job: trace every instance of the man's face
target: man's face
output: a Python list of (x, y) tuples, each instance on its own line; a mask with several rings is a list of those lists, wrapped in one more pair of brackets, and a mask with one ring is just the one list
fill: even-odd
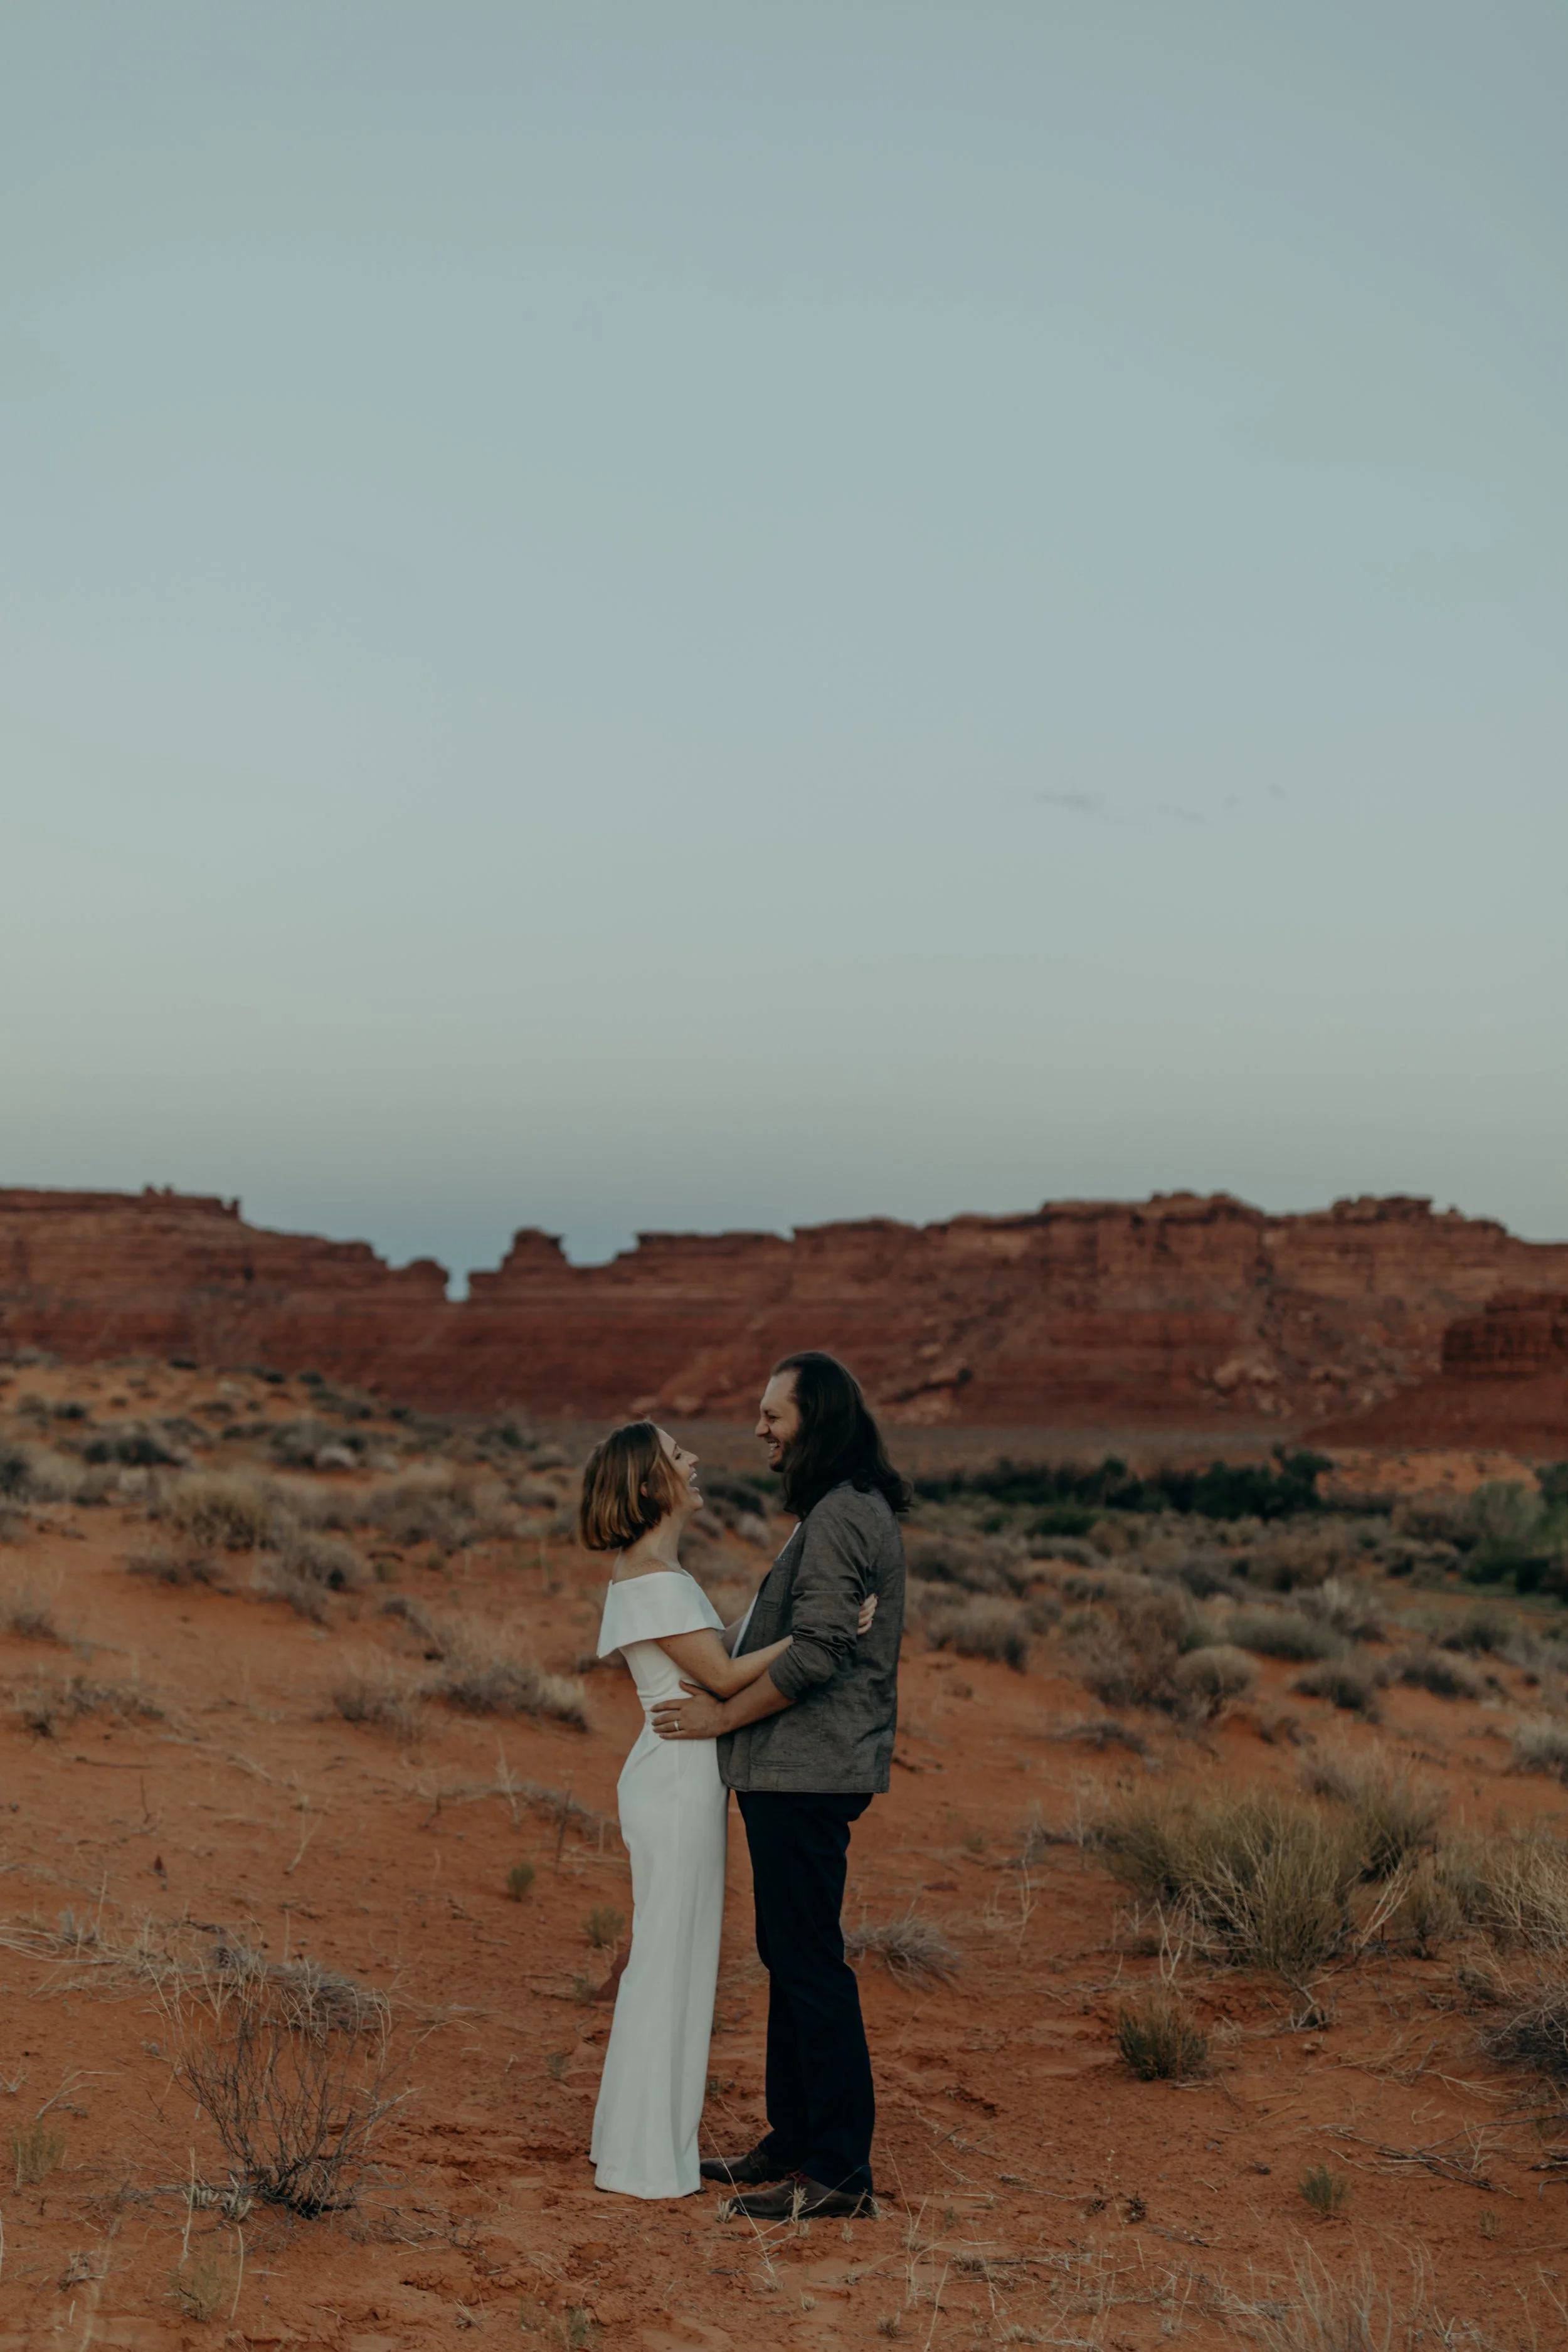
[(795, 1399), (795, 1381), (793, 1371), (773, 1375), (762, 1397), (755, 1433), (766, 1445), (770, 1468), (780, 1470), (785, 1452), (800, 1428), (800, 1413)]

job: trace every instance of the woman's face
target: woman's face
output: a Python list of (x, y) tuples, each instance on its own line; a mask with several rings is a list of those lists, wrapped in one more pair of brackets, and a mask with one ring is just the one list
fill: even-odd
[(668, 1432), (659, 1427), (658, 1433), (660, 1444), (689, 1494), (690, 1508), (694, 1510), (701, 1507), (702, 1498), (697, 1476), (698, 1456), (681, 1446)]

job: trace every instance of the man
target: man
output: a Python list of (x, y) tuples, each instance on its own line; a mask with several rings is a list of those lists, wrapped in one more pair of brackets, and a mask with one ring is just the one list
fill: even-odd
[[(721, 1776), (737, 1793), (752, 1863), (757, 1950), (771, 1977), (766, 2065), (767, 2136), (747, 2155), (703, 2161), (702, 2175), (750, 2192), (732, 2200), (731, 2214), (758, 2221), (858, 2213), (870, 2203), (874, 2092), (856, 1978), (844, 1958), (841, 1917), (850, 1825), (889, 1783), (905, 1586), (903, 1549), (897, 1519), (910, 1501), (853, 1376), (830, 1355), (810, 1350), (781, 1360), (763, 1391), (757, 1427), (798, 1524), (762, 1585), (736, 1644), (739, 1655), (789, 1635), (792, 1644), (756, 1682), (724, 1702), (685, 1682), (686, 1698), (654, 1710), (654, 1726), (666, 1738), (717, 1738)], [(874, 1594), (879, 1607), (868, 1633), (858, 1637), (858, 1610)]]

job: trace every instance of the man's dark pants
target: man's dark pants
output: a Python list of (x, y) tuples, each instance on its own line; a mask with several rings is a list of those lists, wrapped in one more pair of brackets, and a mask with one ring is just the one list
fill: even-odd
[(771, 2129), (760, 2146), (783, 2171), (798, 2170), (829, 2188), (871, 2191), (869, 2157), (875, 2117), (872, 2077), (855, 1974), (844, 1958), (841, 1917), (850, 1825), (870, 1802), (870, 1795), (738, 1791), (752, 1864), (757, 1951), (771, 1978), (766, 2061), (766, 2105)]

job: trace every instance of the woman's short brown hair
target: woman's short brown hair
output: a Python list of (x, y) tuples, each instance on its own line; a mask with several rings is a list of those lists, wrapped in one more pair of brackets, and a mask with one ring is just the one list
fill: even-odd
[(578, 1537), (584, 1548), (594, 1552), (625, 1549), (658, 1524), (681, 1499), (681, 1482), (655, 1423), (645, 1420), (626, 1424), (612, 1432), (593, 1452), (584, 1467), (578, 1517)]

